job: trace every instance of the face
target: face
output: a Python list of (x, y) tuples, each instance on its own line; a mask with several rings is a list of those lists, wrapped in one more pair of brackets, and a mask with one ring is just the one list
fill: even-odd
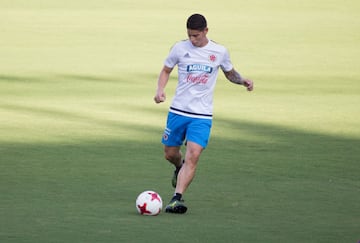
[(206, 36), (208, 31), (208, 28), (205, 28), (203, 31), (188, 29), (187, 30), (188, 37), (192, 44), (197, 47), (201, 47), (205, 46), (208, 42), (208, 40)]

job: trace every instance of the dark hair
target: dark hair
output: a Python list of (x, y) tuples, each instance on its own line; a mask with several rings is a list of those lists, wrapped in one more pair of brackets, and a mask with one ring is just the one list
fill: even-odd
[(204, 16), (200, 14), (194, 14), (190, 16), (187, 21), (187, 29), (197, 30), (202, 31), (207, 27), (207, 22)]

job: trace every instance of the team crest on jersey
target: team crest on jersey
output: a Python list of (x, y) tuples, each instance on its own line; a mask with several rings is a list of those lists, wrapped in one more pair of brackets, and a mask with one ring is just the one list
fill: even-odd
[(212, 62), (215, 62), (216, 60), (216, 56), (213, 54), (209, 56), (209, 60)]

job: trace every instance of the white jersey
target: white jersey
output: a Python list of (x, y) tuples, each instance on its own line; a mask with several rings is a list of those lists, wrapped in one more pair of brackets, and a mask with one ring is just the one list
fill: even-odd
[(164, 63), (166, 67), (173, 68), (178, 64), (178, 83), (175, 94), (170, 109), (171, 112), (187, 116), (212, 119), (213, 103), (213, 95), (219, 68), (219, 67), (224, 71), (230, 71), (233, 67), (228, 52), (225, 47), (210, 40), (206, 46), (202, 47), (195, 47), (188, 39), (177, 43), (173, 46), (169, 54)]

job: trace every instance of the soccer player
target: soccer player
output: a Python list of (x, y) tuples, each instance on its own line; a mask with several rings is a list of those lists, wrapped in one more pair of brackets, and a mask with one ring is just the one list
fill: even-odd
[[(176, 65), (178, 66), (178, 82), (175, 95), (172, 101), (168, 114), (166, 127), (162, 139), (164, 146), (165, 159), (175, 166), (172, 182), (175, 192), (169, 203), (165, 208), (165, 212), (181, 214), (186, 213), (187, 209), (181, 197), (187, 189), (195, 175), (196, 168), (201, 154), (208, 144), (212, 123), (213, 95), (219, 68), (224, 72), (226, 78), (233, 83), (245, 86), (249, 92), (253, 90), (253, 81), (242, 77), (234, 68), (231, 62), (227, 49), (223, 46), (218, 44), (207, 38), (208, 29), (206, 20), (204, 16), (200, 14), (193, 14), (187, 20), (187, 28), (188, 40), (180, 41), (174, 45), (165, 61), (158, 79), (157, 90), (154, 99), (156, 103), (164, 102), (166, 98), (165, 89), (167, 83), (171, 72)], [(181, 148), (185, 140), (186, 147), (185, 158), (182, 157)]]

